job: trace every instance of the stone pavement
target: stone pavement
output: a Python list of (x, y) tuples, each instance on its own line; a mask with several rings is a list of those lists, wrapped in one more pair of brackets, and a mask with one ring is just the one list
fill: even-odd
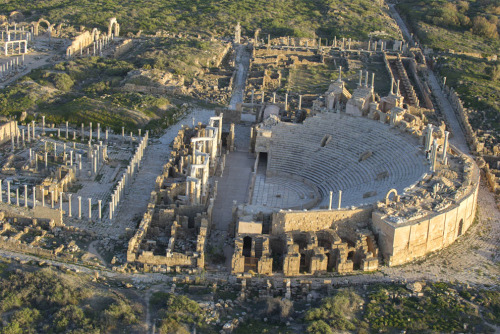
[(226, 166), (222, 177), (215, 178), (218, 182), (217, 196), (214, 204), (213, 217), (214, 229), (227, 231), (228, 226), (231, 221), (232, 213), (233, 201), (237, 201), (238, 205), (247, 202), (248, 191), (250, 184), (251, 173), (255, 160), (252, 154), (242, 151), (235, 151), (229, 153), (226, 158)]

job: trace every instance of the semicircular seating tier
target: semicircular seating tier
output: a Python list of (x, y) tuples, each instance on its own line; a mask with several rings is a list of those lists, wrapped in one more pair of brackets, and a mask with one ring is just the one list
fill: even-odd
[(305, 119), (304, 124), (279, 123), (273, 129), (267, 168), (267, 176), (293, 174), (316, 186), (322, 197), (319, 207), (328, 207), (330, 190), (333, 192), (333, 208), (337, 207), (338, 190), (342, 190), (342, 207), (373, 203), (384, 198), (388, 191), (394, 188), (401, 194), (405, 188), (417, 182), (430, 169), (420, 148), (417, 139), (385, 124), (365, 118), (335, 113), (326, 113)]

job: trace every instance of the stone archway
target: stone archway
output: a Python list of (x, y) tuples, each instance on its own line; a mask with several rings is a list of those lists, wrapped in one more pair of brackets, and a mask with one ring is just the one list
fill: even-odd
[(113, 33), (115, 37), (117, 37), (119, 36), (120, 28), (116, 18), (114, 17), (109, 20), (108, 31), (108, 37), (111, 37), (112, 33)]
[(91, 35), (92, 37), (92, 42), (94, 42), (98, 40), (100, 35), (100, 31), (96, 28), (95, 27), (92, 31)]
[(34, 23), (34, 35), (37, 36), (38, 36), (39, 32), (39, 27), (41, 23), (45, 23), (49, 32), (49, 36), (53, 35), (52, 34), (52, 26), (48, 20), (41, 18), (40, 20)]
[(400, 201), (399, 200), (399, 197), (396, 189), (392, 188), (394, 189), (388, 190), (390, 191), (386, 194), (385, 199), (386, 204), (390, 202), (390, 198), (391, 194), (394, 194), (393, 200), (396, 202)]

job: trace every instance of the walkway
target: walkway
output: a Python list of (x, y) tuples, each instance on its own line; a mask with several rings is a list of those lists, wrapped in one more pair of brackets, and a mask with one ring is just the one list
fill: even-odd
[(226, 160), (226, 167), (222, 177), (217, 177), (218, 185), (218, 190), (216, 199), (214, 204), (213, 217), (214, 228), (218, 230), (227, 231), (229, 225), (232, 217), (232, 213), (233, 201), (237, 201), (237, 203), (244, 203), (247, 201), (248, 191), (250, 184), (251, 174), (255, 159), (250, 153), (243, 151), (236, 151), (228, 154)]
[[(449, 101), (443, 93), (435, 75), (431, 70), (428, 70), (428, 77), (431, 90), (438, 103), (440, 109), (446, 119), (451, 131), (452, 135), (450, 139), (451, 144), (458, 148), (463, 152), (469, 154), (469, 149), (466, 140), (457, 118)], [(394, 5), (389, 5), (392, 13), (403, 34), (408, 42), (414, 45), (414, 42), (409, 31), (409, 30), (397, 11), (395, 10)]]

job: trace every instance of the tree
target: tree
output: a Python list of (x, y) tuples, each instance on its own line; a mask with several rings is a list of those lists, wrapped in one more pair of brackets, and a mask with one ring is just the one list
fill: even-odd
[(484, 17), (480, 16), (476, 16), (473, 20), (472, 32), (477, 35), (483, 37), (494, 39), (497, 39), (499, 35), (498, 34), (497, 28), (495, 24), (491, 23)]

